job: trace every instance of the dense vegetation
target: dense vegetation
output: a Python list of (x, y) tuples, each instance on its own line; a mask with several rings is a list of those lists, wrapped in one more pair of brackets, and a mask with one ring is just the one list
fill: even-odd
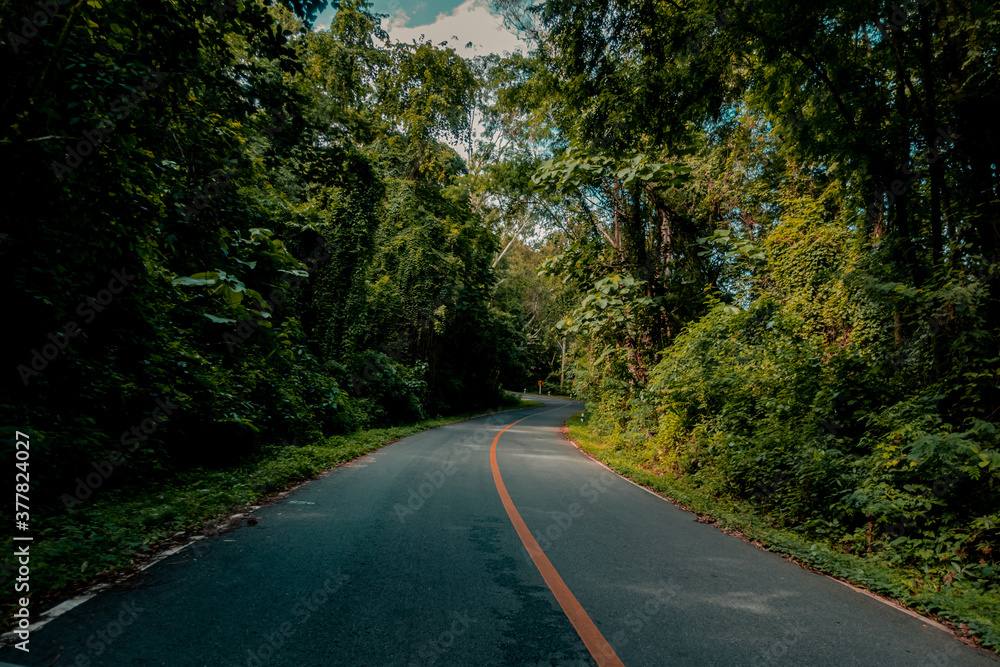
[[(12, 1), (0, 8), (7, 43), (2, 62), (3, 161), (9, 167), (0, 230), (0, 272), (10, 289), (0, 414), (7, 460), (14, 461), (14, 430), (31, 436), (30, 499), (38, 552), (55, 551), (38, 585), (65, 583), (66, 568), (88, 577), (123, 559), (108, 543), (104, 557), (84, 555), (112, 532), (119, 519), (87, 512), (104, 497), (126, 497), (200, 470), (244, 470), (263, 455), (288, 461), (305, 455), (275, 452), (274, 447), (339, 449), (332, 437), (494, 406), (504, 400), (501, 386), (522, 388), (550, 354), (538, 334), (526, 293), (538, 288), (533, 263), (507, 259), (534, 252), (519, 243), (503, 258), (505, 237), (464, 160), (446, 142), (466, 141), (482, 83), (475, 66), (441, 43), (389, 44), (367, 2), (342, 2), (330, 30), (312, 31), (309, 22), (326, 3), (293, 1), (289, 6), (260, 1), (115, 3), (92, 0), (76, 3)], [(156, 515), (146, 523), (151, 535), (176, 525)], [(259, 496), (274, 485), (254, 485)], [(337, 452), (316, 459), (335, 462)]]
[(534, 178), (563, 211), (561, 245), (542, 269), (574, 286), (581, 299), (558, 327), (570, 335), (574, 389), (588, 400), (588, 421), (622, 459), (693, 486), (717, 498), (745, 502), (776, 528), (790, 529), (827, 550), (898, 568), (910, 591), (972, 591), (983, 598), (951, 617), (999, 644), (1000, 451), (998, 447), (1000, 287), (998, 279), (1000, 135), (984, 110), (996, 106), (998, 94), (998, 14), (995, 4), (965, 2), (892, 4), (848, 1), (799, 3), (711, 0), (549, 0), (543, 4), (498, 1), (509, 20), (534, 39), (535, 51), (510, 81), (509, 109), (530, 115), (530, 125), (550, 151)]
[(965, 595), (962, 613), (923, 603), (999, 646), (1000, 398), (999, 135), (988, 113), (998, 103), (998, 12), (989, 3), (758, 2), (754, 0), (493, 0), (494, 8), (531, 43), (530, 53), (462, 59), (444, 43), (389, 44), (365, 0), (345, 0), (329, 30), (310, 30), (318, 2), (130, 3), (58, 4), (46, 25), (23, 24), (38, 5), (11, 1), (0, 11), (9, 42), (2, 72), (5, 164), (15, 165), (0, 226), (0, 270), (12, 288), (8, 370), (0, 403), (3, 427), (32, 433), (34, 457), (60, 463), (33, 470), (32, 491), (40, 516), (70, 517), (77, 481), (117, 449), (128, 451), (100, 493), (274, 454), (273, 445), (322, 446), (333, 436), (497, 404), (501, 388), (522, 389), (539, 380), (588, 400), (588, 425), (629, 465), (708, 498), (739, 504), (773, 528), (822, 546), (826, 553), (899, 570), (892, 593)]

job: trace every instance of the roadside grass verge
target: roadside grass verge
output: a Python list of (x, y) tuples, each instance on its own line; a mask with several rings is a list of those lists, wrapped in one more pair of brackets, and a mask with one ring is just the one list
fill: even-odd
[(1000, 650), (1000, 592), (988, 582), (972, 579), (956, 580), (940, 585), (932, 583), (943, 581), (948, 571), (943, 568), (938, 572), (899, 566), (879, 560), (878, 554), (859, 556), (837, 552), (837, 546), (801, 532), (777, 528), (750, 503), (715, 493), (687, 479), (647, 468), (636, 454), (595, 433), (579, 416), (569, 418), (567, 436), (584, 451), (619, 474), (662, 495), (696, 514), (700, 522), (717, 524), (724, 532), (740, 535), (750, 542), (790, 558), (802, 565), (895, 600), (952, 627), (958, 636), (994, 651)]
[[(33, 613), (43, 612), (56, 601), (71, 596), (97, 582), (118, 577), (174, 543), (187, 542), (187, 538), (304, 480), (403, 438), (433, 428), (489, 414), (544, 405), (535, 401), (519, 401), (517, 406), (424, 420), (410, 425), (373, 429), (328, 438), (323, 445), (267, 447), (246, 462), (228, 469), (194, 469), (175, 474), (139, 491), (134, 488), (113, 489), (70, 511), (36, 521), (35, 541), (31, 545), (31, 596)], [(4, 621), (9, 623), (16, 598), (12, 585), (6, 585), (0, 602), (5, 606)], [(8, 553), (13, 553), (13, 543), (8, 541)]]

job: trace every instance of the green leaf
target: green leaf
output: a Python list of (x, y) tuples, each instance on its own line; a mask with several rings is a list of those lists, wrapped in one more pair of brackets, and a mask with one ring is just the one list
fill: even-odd
[(207, 318), (211, 321), (215, 323), (231, 325), (237, 324), (237, 320), (229, 318), (220, 317), (210, 314), (206, 313), (202, 313), (203, 316)]
[(198, 273), (188, 277), (177, 277), (172, 280), (172, 284), (177, 285), (215, 285), (218, 281), (218, 273)]

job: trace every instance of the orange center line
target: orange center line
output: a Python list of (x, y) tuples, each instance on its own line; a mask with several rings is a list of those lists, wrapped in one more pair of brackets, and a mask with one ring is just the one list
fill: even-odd
[(613, 649), (565, 583), (536, 541), (520, 515), (507, 491), (498, 466), (496, 454), (497, 444), (501, 435), (507, 430), (527, 417), (512, 423), (497, 433), (492, 442), (490, 453), (490, 463), (496, 487), (508, 515), (519, 537), (543, 578), (592, 656), (600, 667), (625, 667)]

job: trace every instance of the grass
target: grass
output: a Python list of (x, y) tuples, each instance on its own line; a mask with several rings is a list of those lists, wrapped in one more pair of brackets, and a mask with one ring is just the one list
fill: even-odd
[(644, 468), (637, 456), (606, 442), (578, 417), (574, 416), (567, 422), (568, 436), (583, 450), (621, 475), (666, 497), (699, 515), (700, 519), (714, 521), (725, 531), (739, 533), (749, 541), (786, 556), (803, 565), (895, 600), (952, 627), (956, 633), (994, 651), (1000, 650), (1000, 593), (979, 580), (957, 580), (940, 586), (928, 585), (924, 581), (933, 579), (936, 574), (914, 568), (900, 567), (878, 560), (878, 554), (863, 556), (839, 553), (834, 546), (793, 530), (774, 528), (750, 503), (712, 494), (687, 480)]
[[(368, 430), (330, 438), (322, 445), (295, 447), (268, 447), (246, 463), (224, 470), (196, 469), (177, 474), (139, 492), (132, 488), (111, 491), (66, 514), (45, 518), (31, 548), (31, 586), (32, 608), (37, 612), (102, 580), (117, 577), (173, 543), (197, 533), (297, 483), (398, 440), (426, 430), (490, 413), (479, 412), (425, 420), (410, 425)], [(7, 607), (4, 620), (9, 623), (13, 609), (10, 605), (17, 598), (11, 586), (5, 586), (0, 602)], [(509, 410), (541, 406), (539, 401), (518, 401), (518, 405), (503, 408)]]

